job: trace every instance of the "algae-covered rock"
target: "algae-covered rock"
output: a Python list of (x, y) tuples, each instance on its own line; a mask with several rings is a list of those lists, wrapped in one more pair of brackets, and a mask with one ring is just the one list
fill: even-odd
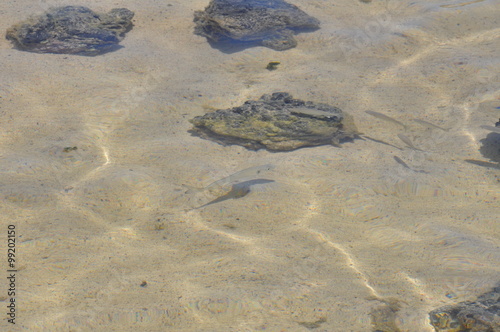
[(247, 42), (268, 47), (280, 51), (295, 47), (297, 43), (293, 36), (295, 32), (302, 30), (310, 30), (319, 28), (319, 21), (304, 12), (297, 7), (282, 0), (212, 0), (204, 11), (196, 11), (194, 20), (196, 24), (195, 33), (205, 37), (214, 42), (233, 41)]
[(189, 121), (195, 126), (191, 133), (213, 140), (222, 144), (237, 144), (253, 150), (264, 148), (276, 151), (284, 151), (291, 150), (306, 146), (312, 146), (328, 144), (338, 145), (342, 140), (356, 138), (357, 131), (353, 123), (352, 118), (338, 108), (325, 104), (316, 104), (312, 102), (293, 99), (289, 93), (280, 92), (270, 95), (264, 95), (257, 101), (246, 101), (242, 106), (217, 111), (193, 118)]
[(118, 48), (118, 43), (122, 40), (125, 33), (131, 29), (134, 13), (124, 8), (116, 8), (105, 14), (97, 14), (85, 7), (79, 6), (66, 6), (51, 9), (42, 15), (36, 16), (13, 26), (7, 31), (6, 38), (12, 41), (18, 49), (38, 53), (57, 53), (87, 55), (96, 55), (111, 51)]
[(500, 284), (490, 292), (483, 294), (474, 302), (469, 301), (463, 302), (453, 306), (447, 306), (434, 310), (429, 313), (430, 321), (436, 332), (495, 332), (500, 331)]

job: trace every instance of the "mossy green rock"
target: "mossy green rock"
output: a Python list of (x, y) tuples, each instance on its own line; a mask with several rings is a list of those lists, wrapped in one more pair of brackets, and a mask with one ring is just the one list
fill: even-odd
[(316, 104), (312, 102), (295, 99), (288, 93), (278, 92), (271, 95), (263, 95), (259, 100), (246, 102), (241, 106), (224, 110), (220, 110), (201, 116), (197, 116), (189, 121), (196, 127), (192, 130), (193, 134), (216, 141), (222, 144), (237, 144), (253, 150), (264, 148), (275, 151), (288, 151), (302, 147), (329, 144), (338, 145), (342, 140), (355, 138), (357, 133), (351, 117), (344, 113), (339, 108), (324, 104)]
[(429, 313), (430, 321), (436, 332), (495, 332), (500, 331), (500, 283), (493, 290), (478, 297), (476, 301), (470, 301), (462, 302), (456, 305), (450, 305), (434, 310)]

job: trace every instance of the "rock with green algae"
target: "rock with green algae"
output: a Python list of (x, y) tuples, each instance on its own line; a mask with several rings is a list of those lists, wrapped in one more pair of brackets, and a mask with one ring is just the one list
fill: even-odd
[(66, 6), (51, 9), (41, 15), (32, 17), (25, 21), (12, 26), (7, 32), (6, 38), (12, 41), (17, 49), (38, 53), (58, 53), (63, 54), (96, 55), (108, 52), (119, 48), (118, 43), (122, 40), (125, 33), (131, 29), (134, 13), (124, 8), (116, 8), (105, 14), (97, 14), (85, 7), (79, 6)]
[(434, 310), (429, 313), (430, 321), (436, 332), (496, 332), (500, 331), (500, 283), (493, 290), (478, 297), (476, 301), (470, 301), (462, 302), (452, 306), (450, 305)]
[(302, 147), (329, 144), (337, 145), (345, 139), (354, 139), (358, 134), (351, 117), (338, 108), (325, 104), (316, 104), (312, 102), (295, 99), (289, 94), (284, 92), (263, 95), (259, 100), (251, 101), (246, 101), (243, 105), (229, 109), (219, 110), (189, 120), (195, 126), (191, 133), (224, 144), (238, 144), (252, 150), (257, 150), (263, 148), (273, 151), (288, 151)]

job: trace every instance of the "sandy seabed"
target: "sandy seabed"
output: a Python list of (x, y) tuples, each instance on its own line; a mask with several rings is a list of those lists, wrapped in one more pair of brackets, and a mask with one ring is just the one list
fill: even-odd
[[(309, 331), (371, 331), (385, 313), (389, 322), (385, 331), (432, 331), (427, 312), (442, 306), (476, 298), (499, 282), (500, 230), (498, 219), (500, 212), (500, 134), (487, 132), (480, 125), (494, 125), (500, 116), (499, 7), (496, 0), (472, 1), (458, 0), (422, 1), (373, 0), (370, 4), (356, 1), (297, 0), (289, 1), (321, 21), (321, 30), (297, 35), (298, 47), (281, 52), (258, 46), (232, 53), (211, 47), (204, 38), (193, 34), (193, 12), (204, 8), (209, 1), (43, 1), (11, 0), (0, 3), (1, 31), (52, 6), (81, 4), (101, 13), (122, 6), (135, 12), (134, 27), (121, 43), (121, 50), (94, 57), (29, 53), (13, 49), (9, 41), (0, 39), (0, 194), (2, 267), (6, 265), (7, 225), (15, 225), (17, 237), (17, 315), (15, 327), (2, 320), (2, 331)], [(266, 93), (285, 91), (297, 98), (335, 105), (353, 116), (360, 131), (369, 137), (336, 147), (322, 146), (286, 152), (250, 151), (240, 146), (224, 146), (189, 134), (189, 119), (212, 110), (233, 107)], [(255, 186), (249, 195), (192, 210), (185, 186), (201, 187), (245, 168), (266, 164), (277, 166), (263, 177), (275, 182)], [(408, 125), (406, 129), (370, 116), (365, 110), (382, 112)], [(396, 134), (405, 134), (420, 151), (408, 148)], [(4, 310), (9, 300), (5, 282), (0, 294)], [(412, 119), (426, 120), (448, 131), (423, 126)], [(269, 61), (280, 61), (277, 71), (265, 70)], [(395, 161), (396, 156), (409, 167)]]

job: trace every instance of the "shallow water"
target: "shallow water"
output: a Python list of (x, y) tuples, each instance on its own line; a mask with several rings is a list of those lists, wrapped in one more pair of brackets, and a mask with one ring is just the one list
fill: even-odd
[[(389, 303), (398, 303), (393, 331), (432, 331), (427, 312), (439, 307), (471, 299), (490, 290), (500, 280), (499, 169), (465, 161), (500, 162), (500, 135), (479, 127), (498, 122), (500, 104), (498, 2), (494, 0), (474, 1), (414, 1), (374, 0), (369, 3), (354, 1), (295, 0), (290, 2), (321, 21), (321, 30), (297, 35), (298, 47), (281, 53), (261, 46), (227, 53), (211, 47), (204, 38), (193, 34), (193, 10), (202, 10), (209, 1), (88, 2), (83, 4), (99, 12), (122, 6), (135, 12), (134, 27), (122, 42), (122, 50), (95, 57), (28, 53), (13, 49), (7, 40), (1, 39), (0, 113), (1, 119), (0, 203), (4, 235), (9, 224), (15, 225), (18, 237), (17, 326), (2, 322), (2, 330), (59, 331), (307, 331), (314, 325), (316, 331), (371, 331), (371, 314)], [(212, 110), (233, 107), (275, 91), (289, 91), (295, 98), (333, 105), (352, 115), (360, 132), (372, 139), (358, 139), (341, 147), (323, 146), (280, 153), (247, 150), (239, 146), (224, 146), (190, 135), (189, 119)], [(254, 185), (248, 195), (193, 209), (185, 196), (186, 186), (201, 188), (242, 170), (270, 163), (276, 167), (261, 178), (273, 181)], [(64, 1), (21, 1), (0, 3), (1, 30), (51, 6), (71, 4)], [(367, 110), (383, 113), (407, 125), (407, 129), (366, 114)], [(410, 149), (396, 135), (405, 135), (420, 150)], [(412, 119), (428, 121), (449, 131), (422, 126)], [(281, 62), (275, 71), (265, 69), (270, 60)], [(7, 301), (6, 285), (0, 293), (1, 301)], [(409, 168), (393, 159), (398, 156)]]

